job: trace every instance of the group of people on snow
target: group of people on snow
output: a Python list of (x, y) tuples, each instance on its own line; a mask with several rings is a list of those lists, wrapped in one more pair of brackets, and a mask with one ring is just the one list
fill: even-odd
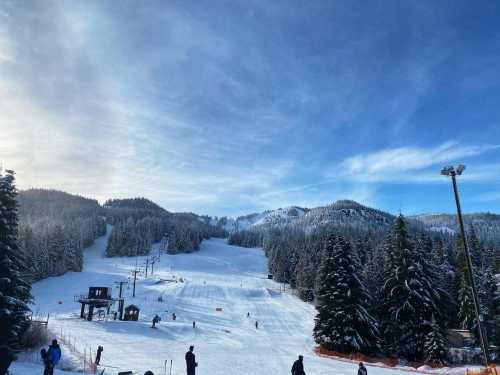
[[(291, 370), (291, 374), (294, 375), (306, 375), (305, 370), (304, 372), (303, 356), (299, 355), (298, 359), (294, 362)], [(360, 361), (358, 370), (357, 375), (367, 375), (367, 370), (362, 361), (361, 363)]]
[(58, 364), (61, 358), (62, 354), (61, 349), (56, 339), (54, 339), (48, 349), (43, 348), (40, 353), (44, 366), (44, 371), (43, 375), (53, 375), (54, 371), (54, 367)]

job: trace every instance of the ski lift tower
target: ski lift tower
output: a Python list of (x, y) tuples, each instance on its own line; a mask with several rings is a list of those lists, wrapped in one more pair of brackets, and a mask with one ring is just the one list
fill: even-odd
[(488, 348), (486, 338), (481, 323), (480, 314), (480, 310), (476, 287), (474, 278), (473, 267), (465, 232), (459, 197), (456, 180), (456, 176), (460, 176), (465, 169), (465, 165), (461, 164), (455, 168), (452, 166), (446, 166), (441, 170), (441, 174), (445, 176), (451, 177), (453, 190), (456, 204), (458, 222), (462, 238), (467, 261), (468, 271), (470, 279), (476, 318), (477, 322), (480, 342), (483, 355), (484, 365), (488, 367), (489, 358), (488, 353)]

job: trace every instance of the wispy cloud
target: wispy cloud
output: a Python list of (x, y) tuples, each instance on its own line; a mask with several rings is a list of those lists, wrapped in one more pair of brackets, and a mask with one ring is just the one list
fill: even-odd
[[(426, 148), (411, 146), (384, 149), (370, 153), (351, 156), (342, 161), (338, 169), (329, 171), (328, 175), (356, 181), (373, 182), (410, 182), (425, 183), (443, 180), (439, 175), (439, 168), (446, 163), (459, 163), (469, 158), (500, 149), (500, 145), (463, 145), (453, 140), (431, 148)], [(479, 165), (481, 173), (475, 172), (467, 175), (469, 180), (482, 180), (489, 179), (493, 176), (489, 173), (490, 165)]]

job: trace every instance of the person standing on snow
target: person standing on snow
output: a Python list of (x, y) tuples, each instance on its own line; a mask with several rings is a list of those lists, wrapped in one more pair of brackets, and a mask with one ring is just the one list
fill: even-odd
[(305, 375), (303, 364), (303, 356), (301, 355), (299, 355), (298, 359), (294, 362), (291, 371), (292, 375)]
[(50, 375), (52, 371), (53, 372), (51, 363), (48, 357), (47, 349), (43, 348), (40, 353), (44, 366), (44, 371), (43, 375)]
[(255, 323), (255, 328), (258, 329), (259, 324), (257, 320)]
[(363, 363), (361, 361), (359, 364), (358, 375), (367, 375), (367, 370)]
[(187, 371), (187, 375), (195, 375), (195, 369), (198, 365), (198, 364), (195, 359), (195, 356), (193, 352), (194, 348), (194, 346), (190, 346), (188, 351), (185, 356)]
[(15, 359), (15, 356), (10, 348), (6, 346), (0, 346), (0, 375), (4, 375), (8, 373), (7, 372), (11, 364)]
[(98, 347), (95, 360), (95, 364), (98, 365), (100, 364), (101, 356), (103, 349), (103, 347), (102, 346), (98, 346)]
[(47, 352), (47, 358), (50, 364), (49, 371), (48, 375), (53, 375), (54, 368), (59, 362), (61, 358), (62, 353), (59, 345), (56, 339), (54, 339)]

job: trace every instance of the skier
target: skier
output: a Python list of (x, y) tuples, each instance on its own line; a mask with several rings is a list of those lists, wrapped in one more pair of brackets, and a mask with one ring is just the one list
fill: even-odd
[(194, 320), (192, 324), (193, 328), (194, 330), (196, 326), (196, 322)]
[(259, 325), (258, 321), (256, 321), (255, 324), (256, 329), (258, 329), (258, 325)]
[(187, 352), (185, 356), (187, 371), (187, 375), (195, 375), (195, 369), (198, 365), (198, 364), (195, 360), (195, 356), (193, 352), (194, 348), (195, 347), (191, 345), (188, 352)]
[(292, 375), (305, 375), (303, 364), (303, 356), (299, 354), (298, 358), (293, 364), (291, 371)]
[(54, 339), (47, 352), (47, 359), (49, 362), (49, 373), (46, 375), (53, 375), (54, 367), (59, 363), (61, 356), (61, 350), (59, 345), (56, 339)]
[(367, 370), (363, 363), (361, 361), (359, 364), (358, 375), (367, 375)]
[(251, 317), (250, 316), (250, 313), (248, 311), (247, 313), (247, 318)]
[(103, 350), (103, 347), (102, 346), (98, 346), (98, 347), (95, 360), (95, 364), (98, 365), (100, 364), (101, 354)]
[(175, 321), (176, 319), (176, 314), (174, 313), (172, 313), (172, 320)]
[(152, 323), (152, 327), (150, 328), (156, 328), (156, 324), (160, 322), (159, 321), (162, 319), (157, 315), (156, 314), (153, 318)]
[(15, 359), (15, 357), (12, 351), (9, 347), (5, 346), (0, 346), (0, 375), (4, 375), (8, 373), (7, 372), (11, 364)]

